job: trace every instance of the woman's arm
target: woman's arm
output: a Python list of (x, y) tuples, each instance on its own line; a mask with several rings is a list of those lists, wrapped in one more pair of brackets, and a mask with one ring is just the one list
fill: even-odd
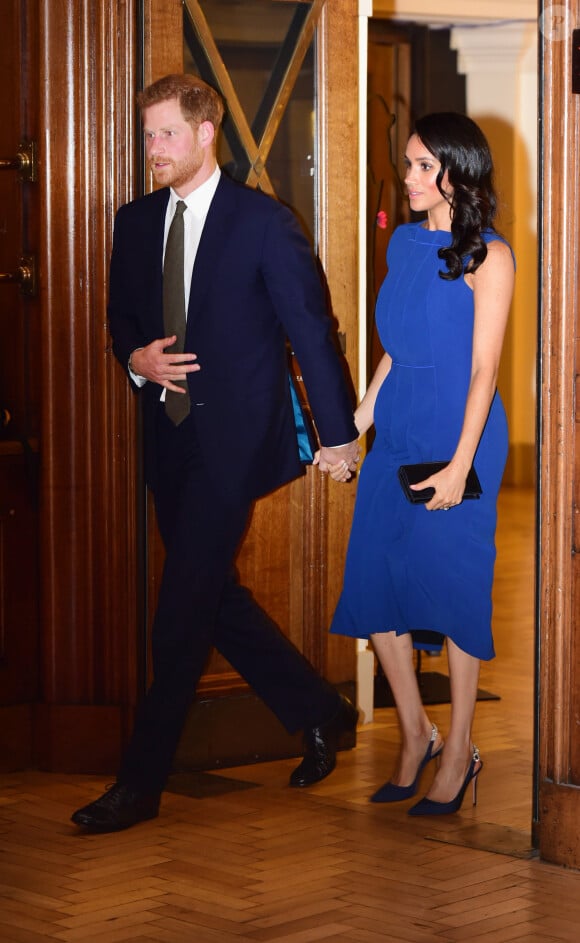
[[(378, 365), (376, 371), (361, 402), (354, 415), (354, 421), (360, 436), (367, 432), (374, 420), (374, 407), (379, 390), (390, 370), (393, 359), (385, 352)], [(339, 462), (328, 466), (328, 471), (333, 480), (345, 482), (351, 477), (350, 473), (344, 462)]]
[(374, 409), (377, 396), (380, 388), (391, 368), (392, 360), (389, 354), (385, 353), (381, 359), (377, 367), (373, 377), (363, 398), (354, 415), (355, 423), (360, 435), (366, 433), (373, 423), (374, 419)]
[[(428, 481), (436, 489), (435, 494), (426, 506), (430, 511), (452, 506), (461, 502), (467, 474), (471, 465), (485, 425), (496, 387), (500, 359), (514, 284), (514, 264), (510, 248), (500, 240), (489, 243), (487, 258), (474, 274), (465, 276), (466, 283), (474, 291), (474, 325), (471, 378), (467, 397), (462, 430), (455, 452), (448, 466)], [(424, 482), (416, 487), (427, 487)]]

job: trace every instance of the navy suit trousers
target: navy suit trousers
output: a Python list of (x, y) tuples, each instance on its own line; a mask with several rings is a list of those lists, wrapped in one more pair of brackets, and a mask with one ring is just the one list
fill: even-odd
[[(202, 460), (196, 437), (194, 412), (177, 428), (166, 417), (163, 404), (159, 404), (156, 434), (157, 475), (154, 497), (157, 519), (166, 555), (152, 635), (153, 682), (137, 713), (134, 731), (118, 772), (118, 780), (144, 793), (159, 793), (164, 787), (195, 690), (212, 646), (239, 672), (270, 708), (290, 733), (328, 721), (340, 706), (337, 691), (320, 677), (236, 578), (235, 558), (246, 529), (253, 505), (233, 506), (232, 500), (219, 493)], [(230, 462), (235, 476), (235, 454), (223, 456), (223, 462)]]

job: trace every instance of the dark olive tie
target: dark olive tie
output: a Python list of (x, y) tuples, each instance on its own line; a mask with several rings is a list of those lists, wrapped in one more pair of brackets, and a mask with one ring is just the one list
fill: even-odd
[[(168, 234), (165, 251), (163, 274), (163, 312), (165, 336), (176, 335), (177, 339), (173, 345), (165, 349), (166, 353), (178, 352), (183, 354), (185, 341), (186, 321), (184, 283), (184, 227), (183, 214), (186, 208), (186, 202), (178, 201)], [(180, 394), (166, 389), (165, 409), (168, 417), (178, 426), (190, 413), (190, 401), (187, 380), (175, 380), (175, 384), (185, 389), (185, 394)]]

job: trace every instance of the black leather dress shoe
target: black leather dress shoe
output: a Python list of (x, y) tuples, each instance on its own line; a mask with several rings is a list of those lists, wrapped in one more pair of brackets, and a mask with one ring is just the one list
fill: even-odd
[(117, 783), (111, 786), (103, 795), (93, 802), (74, 812), (71, 818), (73, 822), (89, 831), (101, 833), (118, 831), (126, 829), (138, 823), (158, 816), (160, 795), (144, 795), (137, 792), (129, 786)]
[(342, 695), (340, 706), (333, 718), (325, 724), (317, 727), (304, 730), (304, 757), (302, 762), (292, 773), (290, 779), (290, 785), (294, 787), (302, 787), (314, 784), (328, 776), (336, 766), (336, 754), (341, 733), (354, 730), (357, 724), (358, 712), (351, 702)]

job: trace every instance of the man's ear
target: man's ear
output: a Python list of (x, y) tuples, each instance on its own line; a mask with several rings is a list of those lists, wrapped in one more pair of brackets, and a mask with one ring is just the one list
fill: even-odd
[(210, 146), (213, 142), (215, 137), (215, 129), (213, 124), (209, 120), (200, 123), (198, 127), (198, 131), (200, 138), (200, 142), (201, 146), (206, 147)]

